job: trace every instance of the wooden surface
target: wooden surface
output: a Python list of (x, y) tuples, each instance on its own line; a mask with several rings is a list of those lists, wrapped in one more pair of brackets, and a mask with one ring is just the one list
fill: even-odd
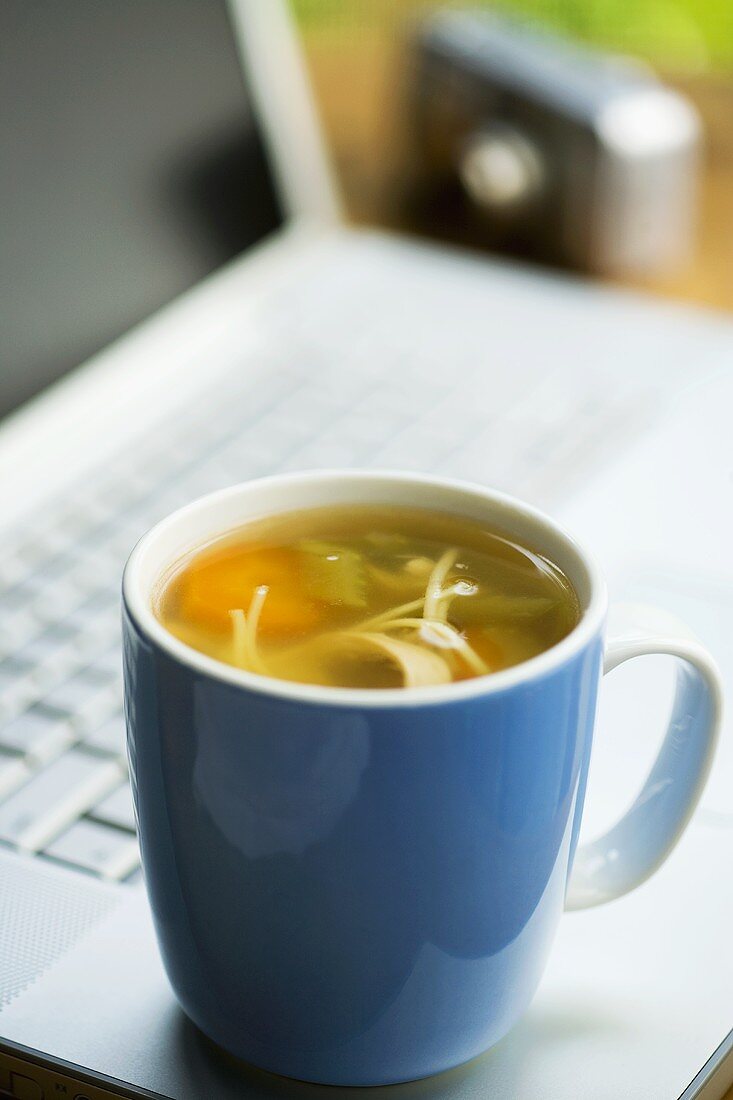
[[(306, 50), (319, 108), (346, 201), (349, 216), (356, 222), (401, 228), (400, 217), (395, 211), (395, 195), (399, 188), (399, 165), (405, 123), (401, 109), (406, 67), (410, 63), (402, 35), (376, 27), (356, 35), (316, 33), (306, 35)], [(626, 284), (644, 287), (660, 294), (733, 311), (733, 73), (728, 76), (667, 77), (667, 81), (689, 96), (701, 114), (705, 133), (704, 165), (701, 180), (696, 254), (684, 269), (654, 278), (626, 280)]]

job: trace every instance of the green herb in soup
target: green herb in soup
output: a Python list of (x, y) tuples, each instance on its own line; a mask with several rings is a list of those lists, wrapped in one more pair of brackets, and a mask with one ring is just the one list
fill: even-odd
[(579, 606), (575, 592), (562, 572), (542, 555), (472, 521), (432, 511), (381, 506), (339, 506), (271, 516), (231, 532), (182, 560), (160, 584), (155, 601), (156, 615), (174, 636), (196, 649), (223, 662), (269, 677), (320, 685), (365, 688), (407, 688), (443, 684), (489, 674), (531, 658), (562, 640), (578, 622)]

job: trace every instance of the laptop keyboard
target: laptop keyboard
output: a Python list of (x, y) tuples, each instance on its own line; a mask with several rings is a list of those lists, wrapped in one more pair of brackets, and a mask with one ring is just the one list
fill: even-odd
[(134, 542), (152, 523), (186, 501), (211, 490), (265, 473), (328, 466), (394, 467), (438, 472), (488, 483), (551, 506), (582, 467), (596, 460), (658, 402), (658, 391), (635, 377), (620, 385), (612, 360), (591, 366), (581, 358), (513, 364), (500, 372), (487, 370), (485, 357), (460, 347), (460, 384), (450, 368), (441, 325), (433, 341), (427, 332), (415, 347), (415, 318), (407, 317), (405, 334), (381, 330), (367, 313), (336, 326), (314, 324), (311, 311), (290, 319), (287, 334), (273, 306), (272, 329), (281, 342), (269, 338), (262, 356), (239, 365), (214, 401), (202, 401), (105, 468), (4, 543), (0, 563), (0, 844), (110, 880), (136, 881), (138, 854), (126, 763), (119, 641), (119, 584), (123, 563)]

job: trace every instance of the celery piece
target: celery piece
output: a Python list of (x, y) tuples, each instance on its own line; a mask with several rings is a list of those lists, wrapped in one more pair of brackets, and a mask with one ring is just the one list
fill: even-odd
[(366, 576), (362, 556), (355, 550), (320, 541), (304, 540), (297, 545), (302, 557), (302, 565), (306, 589), (311, 597), (331, 604), (356, 608), (366, 607)]

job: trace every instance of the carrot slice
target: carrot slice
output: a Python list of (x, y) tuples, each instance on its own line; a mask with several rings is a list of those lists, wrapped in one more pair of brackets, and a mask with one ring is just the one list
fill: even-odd
[(181, 578), (179, 612), (182, 618), (210, 629), (231, 631), (230, 610), (249, 607), (255, 589), (262, 584), (268, 586), (269, 592), (260, 617), (258, 631), (264, 635), (289, 636), (308, 629), (317, 624), (319, 617), (318, 607), (305, 597), (300, 588), (297, 552), (285, 548), (275, 547), (213, 555), (189, 566)]

